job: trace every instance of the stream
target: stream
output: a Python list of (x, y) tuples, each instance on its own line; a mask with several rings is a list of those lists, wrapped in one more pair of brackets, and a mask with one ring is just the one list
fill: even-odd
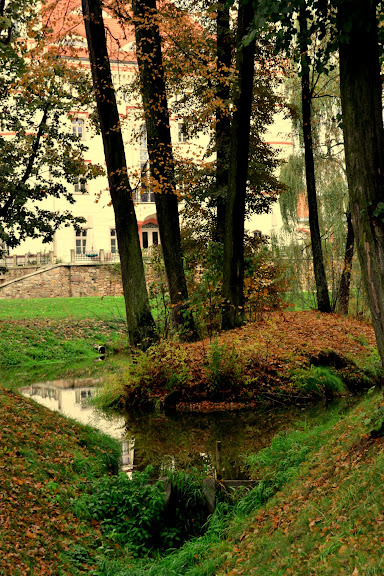
[[(222, 475), (223, 479), (240, 479), (247, 478), (247, 471), (245, 465), (245, 455), (255, 453), (269, 445), (274, 436), (298, 423), (302, 427), (318, 421), (326, 408), (323, 404), (312, 407), (292, 407), (288, 409), (269, 408), (259, 412), (248, 410), (236, 411), (173, 413), (169, 414), (137, 412), (116, 413), (106, 412), (94, 408), (89, 401), (97, 392), (97, 388), (100, 384), (100, 378), (69, 378), (32, 383), (21, 387), (19, 392), (51, 410), (57, 411), (84, 424), (90, 425), (120, 441), (122, 445), (122, 457), (121, 468), (129, 474), (134, 470), (142, 470), (151, 464), (154, 477), (158, 476), (163, 468), (181, 468), (186, 469), (193, 467), (212, 472), (216, 464), (216, 442), (221, 441)], [(343, 409), (344, 404), (339, 402), (328, 405), (326, 409)]]

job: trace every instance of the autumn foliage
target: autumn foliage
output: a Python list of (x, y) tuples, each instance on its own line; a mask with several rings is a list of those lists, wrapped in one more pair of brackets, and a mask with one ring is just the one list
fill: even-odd
[[(127, 371), (112, 379), (115, 384), (115, 402), (126, 407), (149, 408), (159, 404), (166, 408), (209, 410), (251, 407), (267, 403), (285, 404), (312, 401), (344, 393), (357, 391), (371, 386), (381, 375), (378, 359), (374, 351), (374, 335), (371, 327), (358, 321), (335, 315), (323, 315), (317, 312), (295, 312), (281, 311), (271, 313), (266, 320), (255, 323), (191, 344), (164, 341), (144, 354), (137, 356)], [(342, 380), (346, 388), (338, 384), (336, 378)]]

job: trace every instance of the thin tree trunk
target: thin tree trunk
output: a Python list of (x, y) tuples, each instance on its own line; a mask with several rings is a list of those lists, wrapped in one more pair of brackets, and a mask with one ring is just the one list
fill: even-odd
[(109, 187), (115, 216), (116, 230), (120, 257), (123, 287), (130, 344), (145, 349), (157, 339), (155, 326), (150, 309), (146, 285), (136, 217), (132, 197), (132, 192), (127, 173), (126, 161), (119, 117), (112, 80), (100, 0), (82, 0), (82, 5), (86, 31), (93, 82), (108, 174)]
[(139, 66), (141, 90), (144, 108), (147, 134), (148, 151), (151, 173), (155, 188), (155, 198), (161, 243), (169, 290), (172, 310), (172, 318), (180, 337), (186, 340), (196, 339), (197, 335), (192, 314), (188, 306), (188, 295), (182, 258), (177, 193), (175, 187), (174, 162), (171, 139), (169, 115), (161, 50), (161, 43), (157, 19), (156, 0), (132, 0), (136, 41), (136, 52)]
[(310, 72), (308, 52), (308, 34), (306, 14), (305, 10), (301, 9), (299, 15), (300, 31), (299, 40), (301, 51), (301, 75), (303, 130), (305, 157), (305, 166), (310, 230), (314, 273), (316, 286), (318, 310), (322, 312), (331, 312), (331, 307), (324, 264), (318, 215), (318, 208), (316, 190), (314, 158), (313, 149), (312, 126), (312, 93), (310, 87)]
[(216, 203), (217, 207), (216, 220), (216, 227), (214, 231), (214, 240), (218, 242), (224, 242), (226, 195), (227, 197), (229, 159), (231, 135), (231, 119), (229, 107), (230, 91), (229, 71), (231, 63), (232, 50), (231, 45), (229, 6), (225, 0), (218, 0), (217, 11), (217, 70), (218, 80), (216, 92), (216, 99), (218, 103), (216, 110), (216, 123), (215, 127), (216, 149)]
[(339, 294), (339, 304), (338, 308), (340, 313), (344, 315), (348, 315), (348, 311), (350, 294), (350, 287), (354, 248), (354, 232), (352, 224), (350, 209), (348, 210), (347, 217), (347, 233), (345, 249), (344, 263), (340, 281)]
[(224, 245), (223, 302), (222, 326), (224, 330), (243, 325), (245, 319), (244, 308), (244, 235), (245, 201), (248, 170), (249, 139), (253, 92), (255, 40), (245, 46), (242, 42), (253, 17), (252, 1), (245, 4), (241, 2), (239, 8), (238, 18), (236, 63), (238, 78), (234, 96), (234, 111), (232, 122), (228, 191), (226, 210)]
[[(350, 0), (341, 2), (338, 13), (340, 67), (340, 84), (347, 177), (350, 197), (350, 207), (358, 255), (363, 279), (369, 299), (371, 315), (379, 352), (384, 363), (384, 131), (382, 115), (382, 84), (380, 74), (380, 67), (375, 0)], [(348, 28), (343, 28), (347, 22)]]

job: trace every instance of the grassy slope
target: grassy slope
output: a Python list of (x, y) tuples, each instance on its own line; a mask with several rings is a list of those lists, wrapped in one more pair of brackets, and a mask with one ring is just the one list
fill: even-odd
[(47, 575), (58, 576), (75, 576), (79, 574), (89, 574), (96, 548), (101, 544), (100, 533), (97, 527), (79, 522), (69, 510), (69, 499), (77, 493), (88, 477), (107, 471), (108, 465), (116, 468), (118, 449), (116, 442), (109, 439), (89, 428), (78, 425), (14, 393), (0, 389), (0, 440), (1, 460), (0, 487), (0, 575), (5, 576)]
[(383, 403), (381, 399), (367, 399), (353, 411), (351, 415), (338, 423), (324, 439), (324, 445), (302, 465), (299, 475), (271, 500), (264, 509), (249, 518), (231, 544), (233, 555), (225, 554), (226, 560), (221, 565), (216, 575), (296, 575), (380, 575), (384, 574), (384, 558), (382, 554), (383, 538), (382, 529), (384, 518), (383, 512), (384, 486), (383, 482), (384, 446), (383, 438), (373, 439), (367, 433), (370, 427), (367, 421), (378, 403)]

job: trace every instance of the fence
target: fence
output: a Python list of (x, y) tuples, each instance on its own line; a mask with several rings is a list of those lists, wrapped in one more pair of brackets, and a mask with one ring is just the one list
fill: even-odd
[(29, 253), (22, 255), (4, 255), (2, 259), (0, 259), (0, 264), (2, 267), (9, 268), (21, 266), (26, 266), (35, 265), (37, 266), (50, 264), (54, 264), (55, 260), (53, 251), (46, 253), (41, 253), (41, 252), (34, 254)]
[(70, 254), (70, 263), (80, 262), (89, 263), (93, 263), (98, 262), (102, 263), (107, 262), (120, 262), (120, 257), (117, 251), (116, 253), (107, 252), (103, 249), (97, 251), (95, 250), (91, 252), (81, 253), (77, 253), (75, 249), (71, 249)]

